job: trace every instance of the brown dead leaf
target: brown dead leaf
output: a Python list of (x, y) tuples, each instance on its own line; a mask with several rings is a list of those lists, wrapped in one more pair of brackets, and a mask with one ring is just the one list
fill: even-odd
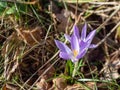
[(2, 88), (2, 90), (7, 90), (6, 86), (5, 84)]
[(39, 44), (42, 38), (43, 34), (43, 29), (42, 31), (41, 27), (37, 26), (39, 27), (35, 27), (34, 29), (27, 29), (27, 30), (23, 28), (16, 28), (16, 29), (18, 33), (22, 38), (24, 42), (31, 46), (36, 45), (34, 44)]
[(102, 83), (104, 82), (100, 83), (97, 83), (98, 90), (109, 90), (108, 87), (109, 84), (107, 83)]
[(56, 18), (60, 24), (57, 25), (57, 29), (60, 31), (64, 31), (64, 33), (67, 25), (69, 26), (70, 24), (70, 22), (68, 22), (68, 19), (71, 14), (71, 12), (64, 10), (62, 10), (61, 13), (56, 14)]
[(66, 81), (64, 78), (59, 77), (54, 79), (53, 80), (53, 86), (48, 90), (65, 90), (63, 89), (67, 86)]
[[(9, 53), (13, 51), (11, 49), (12, 49), (13, 44), (15, 48), (18, 47), (21, 44), (21, 41), (20, 38), (16, 35), (16, 33), (12, 33), (6, 40), (4, 43), (3, 47), (2, 47), (2, 52), (1, 53), (4, 58), (6, 53), (7, 54), (9, 52)], [(6, 47), (8, 48), (6, 49)], [(20, 41), (18, 42), (18, 41)], [(8, 45), (8, 46), (7, 46)], [(11, 51), (10, 50), (11, 50)]]
[(111, 56), (113, 57), (111, 57), (109, 62), (106, 62), (102, 70), (103, 70), (104, 77), (102, 77), (102, 79), (113, 80), (111, 79), (116, 79), (120, 77), (119, 71), (120, 67), (120, 58), (119, 57), (120, 53), (120, 49), (115, 52), (117, 53), (113, 53), (115, 54)]
[(8, 83), (4, 85), (2, 89), (3, 90), (19, 90), (19, 87), (13, 84)]
[(64, 90), (86, 90), (79, 84), (75, 84), (71, 86), (67, 86)]
[(50, 87), (49, 83), (47, 82), (46, 81), (44, 78), (41, 78), (41, 79), (36, 85), (39, 90), (48, 90)]
[[(40, 90), (48, 90), (50, 87), (50, 82), (52, 81), (48, 81), (47, 83), (46, 79), (47, 80), (53, 77), (53, 76), (55, 72), (55, 68), (53, 67), (51, 67), (45, 75), (43, 75), (41, 79), (36, 85)], [(48, 67), (49, 69), (50, 64), (47, 65), (47, 66), (42, 69), (43, 70), (38, 71), (38, 76), (40, 76)]]
[(95, 88), (95, 82), (87, 82), (86, 85), (88, 87), (92, 90), (96, 89)]
[(58, 6), (55, 2), (51, 0), (50, 2), (51, 6), (52, 13), (55, 13), (56, 14), (60, 12), (60, 8)]

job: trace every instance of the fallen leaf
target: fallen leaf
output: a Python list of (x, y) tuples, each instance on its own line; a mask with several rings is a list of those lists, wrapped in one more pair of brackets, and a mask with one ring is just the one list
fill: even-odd
[(18, 33), (18, 35), (20, 35), (21, 36), (23, 41), (29, 45), (32, 46), (36, 44), (39, 44), (42, 38), (43, 34), (43, 29), (42, 31), (41, 27), (37, 26), (39, 27), (36, 27), (32, 29), (27, 29), (27, 30), (21, 27), (22, 28), (16, 28), (16, 29)]
[(116, 79), (120, 77), (119, 71), (120, 67), (120, 58), (119, 57), (120, 53), (120, 49), (115, 52), (117, 53), (113, 53), (115, 54), (111, 56), (113, 57), (111, 57), (109, 62), (106, 62), (102, 70), (103, 72), (104, 77), (101, 77), (101, 79), (105, 79), (109, 80)]
[[(50, 84), (51, 80), (50, 80), (47, 82), (48, 79), (52, 78), (55, 72), (55, 68), (53, 67), (51, 67), (46, 73), (46, 74), (42, 76), (42, 77), (38, 83), (35, 85), (39, 88), (37, 89), (44, 90), (48, 90), (50, 88)], [(38, 71), (38, 76), (40, 76), (48, 67), (49, 69), (50, 64), (49, 64), (41, 70)]]
[(64, 88), (65, 88), (67, 84), (65, 79), (60, 77), (53, 79), (53, 86), (48, 90), (64, 90)]
[(84, 84), (86, 85), (86, 86), (92, 90), (96, 89), (95, 88), (95, 84), (96, 86), (95, 82), (88, 82)]
[(41, 78), (41, 79), (36, 85), (39, 90), (48, 90), (50, 87), (49, 83), (43, 78)]
[(79, 84), (73, 84), (75, 85), (68, 86), (63, 90), (86, 90)]
[(71, 12), (63, 9), (61, 12), (61, 13), (56, 14), (56, 19), (58, 20), (59, 24), (58, 23), (57, 28), (59, 31), (60, 33), (60, 31), (65, 32), (67, 24), (68, 26), (72, 23), (68, 22), (68, 18), (71, 16)]
[(19, 90), (19, 87), (15, 85), (10, 83), (6, 83), (3, 87), (2, 90)]

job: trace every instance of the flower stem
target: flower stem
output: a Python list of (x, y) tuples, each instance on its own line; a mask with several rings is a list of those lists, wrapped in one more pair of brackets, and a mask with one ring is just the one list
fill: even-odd
[(78, 63), (79, 62), (75, 62), (74, 69), (72, 75), (73, 79), (75, 76), (77, 71)]

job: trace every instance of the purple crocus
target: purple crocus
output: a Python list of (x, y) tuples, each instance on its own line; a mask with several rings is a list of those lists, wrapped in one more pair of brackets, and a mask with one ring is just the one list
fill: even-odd
[(59, 56), (64, 59), (66, 60), (70, 60), (69, 59), (73, 62), (77, 62), (80, 58), (82, 58), (84, 54), (86, 51), (87, 50), (80, 50), (80, 47), (78, 38), (73, 34), (71, 37), (70, 43), (71, 45), (71, 49), (65, 44), (60, 41), (56, 40), (55, 41), (55, 42), (57, 46), (60, 50)]
[[(95, 35), (96, 31), (96, 30), (91, 31), (86, 37), (87, 29), (87, 25), (86, 23), (82, 29), (81, 36), (80, 38), (79, 30), (77, 26), (74, 26), (73, 29), (73, 31), (74, 29), (73, 34), (78, 38), (81, 49), (82, 47), (85, 48), (83, 47), (88, 48), (86, 47), (90, 48), (93, 48), (98, 47), (94, 44), (91, 44), (92, 41)], [(65, 37), (69, 42), (71, 38), (69, 35), (65, 34)]]
[(55, 43), (60, 50), (59, 56), (64, 59), (66, 60), (70, 60), (69, 59), (73, 62), (76, 62), (85, 55), (88, 49), (89, 48), (93, 48), (96, 46), (91, 44), (92, 40), (95, 35), (96, 30), (95, 32), (95, 30), (89, 33), (87, 37), (86, 36), (86, 24), (85, 24), (82, 30), (81, 36), (80, 38), (79, 32), (79, 28), (78, 30), (77, 26), (74, 26), (73, 30), (74, 28), (74, 30), (72, 35), (70, 36), (65, 34), (65, 38), (70, 42), (71, 47), (70, 49), (67, 45), (60, 41), (56, 40), (55, 39)]
[(91, 44), (92, 41), (95, 35), (96, 31), (96, 30), (91, 31), (88, 35), (86, 35), (87, 31), (87, 25), (86, 23), (82, 29), (81, 36), (80, 38), (79, 31), (79, 30), (77, 26), (74, 26), (74, 33), (77, 37), (78, 39), (79, 37), (80, 43), (80, 44), (83, 43), (83, 42), (88, 44), (88, 48), (93, 48), (98, 47), (94, 44)]

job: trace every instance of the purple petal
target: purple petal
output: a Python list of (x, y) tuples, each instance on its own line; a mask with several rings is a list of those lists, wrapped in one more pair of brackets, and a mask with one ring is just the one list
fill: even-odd
[(85, 57), (85, 55), (87, 51), (87, 49), (85, 49), (81, 51), (77, 57), (77, 59), (81, 59), (84, 55)]
[(76, 59), (72, 59), (70, 60), (74, 63), (78, 61), (80, 59), (74, 58)]
[(86, 37), (87, 28), (87, 24), (85, 22), (84, 28), (83, 26), (81, 34), (81, 38), (83, 41)]
[(62, 58), (66, 60), (72, 59), (71, 58), (69, 54), (64, 52), (60, 52), (59, 56), (61, 57), (59, 58)]
[(87, 37), (86, 40), (86, 42), (87, 40), (90, 44), (91, 42), (94, 37), (96, 33), (96, 30), (94, 30), (90, 32)]
[(67, 41), (68, 39), (69, 43), (71, 41), (71, 37), (69, 35), (65, 34), (64, 35)]
[(79, 41), (77, 37), (73, 34), (71, 37), (71, 47), (72, 51), (77, 50), (79, 53), (80, 46), (79, 45)]
[(68, 46), (67, 46), (63, 43), (57, 40), (55, 40), (55, 43), (62, 53), (63, 52), (68, 53), (72, 53), (72, 52)]
[(71, 60), (73, 62), (77, 62), (78, 60), (78, 59), (74, 57), (72, 53), (70, 54), (62, 52), (60, 52), (59, 56), (64, 59), (67, 60)]
[(92, 44), (88, 47), (91, 48), (96, 48), (98, 46), (94, 44)]
[(79, 31), (78, 27), (77, 27), (75, 24), (73, 28), (74, 30), (73, 34), (79, 39), (80, 38)]
[(82, 39), (80, 42), (80, 53), (83, 49), (88, 48), (89, 48), (90, 44), (88, 42), (84, 42)]

